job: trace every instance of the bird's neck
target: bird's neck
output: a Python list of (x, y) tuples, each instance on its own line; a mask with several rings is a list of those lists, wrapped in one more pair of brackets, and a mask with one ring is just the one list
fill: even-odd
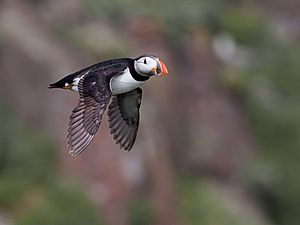
[(135, 79), (132, 75), (130, 70), (128, 69), (126, 69), (123, 73), (119, 75), (112, 78), (110, 82), (110, 88), (112, 92), (113, 95), (125, 93), (135, 89), (136, 88), (140, 86), (145, 82), (143, 81), (139, 81)]

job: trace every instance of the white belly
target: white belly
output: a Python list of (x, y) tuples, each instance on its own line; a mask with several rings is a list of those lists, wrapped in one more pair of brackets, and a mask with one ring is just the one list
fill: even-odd
[(126, 69), (123, 74), (121, 74), (115, 77), (113, 77), (110, 83), (110, 88), (111, 90), (113, 95), (125, 93), (130, 91), (142, 85), (143, 82), (135, 80), (131, 75), (129, 69)]

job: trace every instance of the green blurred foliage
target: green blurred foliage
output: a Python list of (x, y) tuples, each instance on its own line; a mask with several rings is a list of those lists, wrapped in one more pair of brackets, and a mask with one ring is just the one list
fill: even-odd
[(240, 5), (242, 6), (237, 6), (233, 7), (228, 10), (224, 11), (220, 18), (220, 28), (228, 32), (233, 35), (236, 40), (239, 44), (248, 45), (255, 47), (257, 47), (263, 40), (266, 27), (264, 18), (257, 12), (256, 13), (255, 8), (249, 11), (249, 6)]
[(89, 27), (75, 25), (71, 26), (64, 24), (59, 24), (55, 29), (55, 34), (59, 37), (78, 51), (83, 52), (95, 58), (109, 58), (116, 57), (121, 55), (125, 55), (129, 50), (124, 39), (120, 35), (120, 34), (106, 26), (100, 26), (96, 25)]
[(230, 196), (229, 198), (230, 192), (221, 189), (220, 184), (210, 181), (199, 181), (199, 178), (193, 177), (195, 178), (187, 178), (183, 179), (179, 182), (178, 191), (180, 198), (180, 204), (181, 202), (180, 210), (183, 214), (186, 224), (193, 225), (205, 224), (206, 225), (214, 225), (218, 224), (227, 225), (247, 225), (251, 224), (260, 225), (263, 224), (252, 218), (250, 214), (246, 214), (247, 210), (243, 209), (243, 205), (239, 205), (238, 201), (235, 202)]
[(238, 32), (236, 23), (243, 25), (247, 15), (241, 13), (228, 28), (229, 23), (225, 23), (228, 31), (230, 30), (238, 42), (238, 45), (251, 49), (253, 61), (248, 63), (249, 65), (245, 67), (231, 66), (227, 67), (222, 73), (222, 79), (225, 79), (225, 83), (228, 88), (232, 90), (242, 98), (244, 110), (249, 119), (249, 125), (256, 140), (260, 151), (257, 161), (254, 162), (246, 169), (250, 171), (251, 176), (248, 181), (254, 192), (273, 221), (279, 224), (292, 225), (298, 224), (300, 220), (300, 210), (299, 206), (300, 200), (300, 182), (296, 171), (300, 170), (299, 160), (300, 158), (300, 143), (299, 139), (300, 133), (300, 78), (299, 74), (300, 68), (299, 60), (300, 56), (300, 44), (292, 40), (282, 38), (266, 19), (260, 22), (260, 17), (253, 15), (253, 19), (246, 19), (255, 23), (250, 26), (247, 22), (247, 30), (251, 31), (251, 35), (244, 35), (248, 33), (242, 30)]
[[(276, 207), (275, 211), (278, 212), (275, 216), (276, 222), (286, 224), (297, 224), (300, 220), (300, 211), (299, 207), (300, 199), (300, 183), (297, 172), (300, 170), (299, 160), (300, 156), (300, 143), (299, 139), (300, 133), (300, 103), (299, 105), (300, 89), (299, 87), (300, 81), (299, 73), (300, 69), (299, 59), (300, 55), (300, 48), (299, 44), (293, 43), (287, 43), (278, 41), (277, 43), (270, 43), (258, 51), (261, 56), (259, 61), (248, 75), (247, 79), (249, 84), (245, 95), (246, 101), (246, 107), (252, 130), (261, 149), (260, 160), (271, 170), (268, 176), (261, 178), (258, 174), (254, 174), (257, 182), (264, 187), (267, 201), (272, 195), (272, 203), (264, 202), (265, 207), (273, 208)], [(259, 193), (263, 201), (266, 199)], [(259, 166), (262, 163), (258, 162)]]
[(99, 222), (99, 217), (100, 217), (97, 213), (96, 208), (89, 202), (88, 197), (84, 195), (83, 191), (78, 188), (70, 183), (66, 183), (62, 184), (57, 184), (47, 188), (47, 192), (37, 197), (31, 196), (29, 197), (35, 199), (35, 203), (32, 208), (21, 213), (16, 219), (16, 225), (41, 225), (39, 224), (48, 225), (79, 225), (86, 224), (99, 225), (104, 224)]
[(2, 128), (0, 131), (0, 146), (1, 150), (0, 155), (0, 206), (2, 207), (14, 205), (30, 185), (35, 184), (45, 185), (52, 180), (56, 169), (54, 149), (52, 143), (43, 135), (28, 128), (19, 120), (15, 116), (1, 100), (0, 105), (0, 121)]
[(169, 43), (170, 45), (174, 45), (182, 40), (186, 34), (192, 30), (193, 28), (203, 24), (206, 16), (213, 10), (216, 11), (221, 8), (224, 4), (219, 1), (217, 9), (211, 8), (212, 4), (204, 1), (187, 0), (187, 1), (174, 0), (158, 1), (159, 0), (151, 1), (129, 0), (118, 0), (108, 1), (88, 0), (84, 2), (84, 4), (88, 12), (90, 17), (98, 19), (106, 20), (112, 23), (120, 25), (120, 26), (127, 21), (138, 19), (140, 17), (150, 18), (157, 22), (161, 26), (162, 30), (168, 37), (173, 39)]
[(48, 137), (32, 129), (15, 116), (8, 108), (4, 102), (0, 100), (0, 121), (2, 128), (0, 131), (0, 206), (4, 211), (9, 211), (13, 216), (15, 224), (20, 225), (38, 225), (42, 224), (47, 225), (72, 225), (81, 224), (100, 225), (99, 216), (94, 205), (90, 203), (87, 197), (79, 187), (69, 182), (65, 182), (65, 178), (57, 176), (57, 171), (58, 167), (56, 153), (53, 143)]
[(138, 196), (131, 200), (130, 204), (129, 202), (128, 219), (128, 223), (131, 225), (141, 225), (141, 224), (145, 225), (149, 225), (154, 224), (154, 210), (150, 201), (149, 198)]

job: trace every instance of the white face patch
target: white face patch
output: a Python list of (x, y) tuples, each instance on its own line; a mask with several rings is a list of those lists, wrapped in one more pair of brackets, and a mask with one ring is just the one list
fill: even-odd
[(155, 59), (151, 57), (147, 56), (143, 57), (142, 57), (136, 61), (134, 63), (135, 70), (141, 75), (145, 76), (149, 76), (150, 74), (154, 75), (156, 73), (156, 69), (158, 65), (158, 61)]

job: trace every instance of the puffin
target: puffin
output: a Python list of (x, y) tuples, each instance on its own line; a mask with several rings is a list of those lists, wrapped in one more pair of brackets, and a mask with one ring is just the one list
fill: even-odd
[(155, 76), (164, 76), (168, 74), (168, 70), (165, 63), (161, 59), (154, 55), (150, 54), (146, 54), (135, 58), (120, 58), (103, 61), (89, 66), (66, 76), (54, 83), (50, 84), (48, 88), (58, 88), (73, 91), (79, 93), (79, 102), (72, 112), (69, 119), (67, 140), (68, 144), (69, 153), (74, 156), (78, 155), (86, 149), (93, 139), (100, 126), (104, 112), (108, 108), (107, 112), (110, 131), (114, 139), (121, 149), (130, 151), (133, 146), (136, 139), (140, 118), (140, 109), (143, 90), (139, 87), (146, 81)]

